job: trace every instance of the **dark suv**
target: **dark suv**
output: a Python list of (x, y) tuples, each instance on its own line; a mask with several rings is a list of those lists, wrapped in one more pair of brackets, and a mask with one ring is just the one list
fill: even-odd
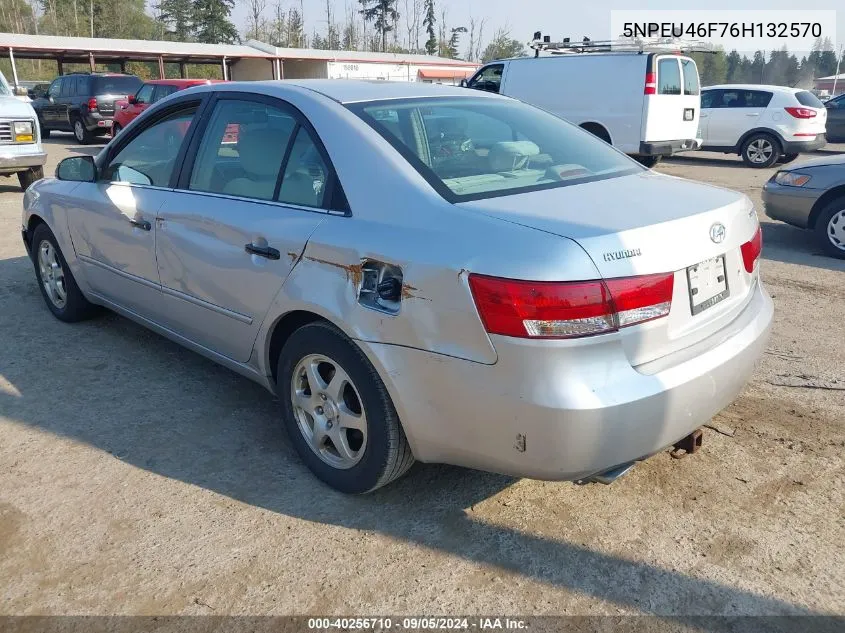
[(32, 105), (38, 115), (42, 138), (48, 138), (52, 130), (72, 131), (78, 142), (82, 144), (90, 143), (95, 136), (107, 133), (111, 130), (116, 100), (126, 99), (128, 95), (133, 95), (144, 82), (134, 75), (103, 73), (73, 73), (56, 78), (50, 85), (46, 95), (35, 100)]

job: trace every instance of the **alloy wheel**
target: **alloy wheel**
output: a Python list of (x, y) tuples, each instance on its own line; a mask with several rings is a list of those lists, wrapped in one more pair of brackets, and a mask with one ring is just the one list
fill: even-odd
[(827, 230), (827, 236), (833, 246), (840, 250), (845, 251), (845, 209), (833, 214), (828, 223)]
[(80, 142), (84, 140), (85, 135), (85, 131), (83, 125), (81, 121), (78, 120), (74, 122), (74, 132), (76, 139)]
[(352, 468), (363, 458), (367, 443), (367, 420), (359, 391), (347, 373), (337, 362), (323, 355), (312, 354), (305, 357), (296, 364), (291, 381), (291, 400), (299, 429), (310, 448), (320, 459), (334, 468), (343, 469)]
[(759, 164), (765, 163), (770, 159), (774, 149), (771, 142), (763, 138), (759, 138), (751, 142), (746, 149), (746, 153), (749, 159), (752, 163)]
[(58, 258), (56, 250), (52, 243), (47, 240), (42, 240), (38, 248), (38, 262), (41, 281), (48, 298), (57, 309), (63, 309), (67, 301), (67, 295), (64, 271)]

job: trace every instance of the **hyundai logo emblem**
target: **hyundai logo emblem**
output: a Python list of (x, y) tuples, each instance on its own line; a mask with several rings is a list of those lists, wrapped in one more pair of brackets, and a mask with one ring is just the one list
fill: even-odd
[(724, 241), (726, 234), (726, 229), (724, 225), (720, 223), (716, 223), (711, 226), (710, 231), (710, 237), (713, 242), (717, 244), (721, 243)]

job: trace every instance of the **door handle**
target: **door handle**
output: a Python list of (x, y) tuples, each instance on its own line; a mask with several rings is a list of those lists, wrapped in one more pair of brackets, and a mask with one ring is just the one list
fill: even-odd
[(760, 115), (760, 113), (746, 113), (745, 116), (754, 117), (756, 117)]
[(279, 260), (281, 256), (280, 252), (276, 249), (268, 246), (257, 246), (251, 243), (249, 243), (244, 246), (246, 252), (252, 254), (260, 256), (272, 260)]
[(139, 228), (145, 231), (150, 231), (152, 227), (151, 228), (151, 223), (145, 220), (139, 220), (131, 219), (130, 222), (134, 227)]
[(700, 118), (708, 118), (709, 116), (709, 115), (705, 113), (701, 113), (700, 116)]

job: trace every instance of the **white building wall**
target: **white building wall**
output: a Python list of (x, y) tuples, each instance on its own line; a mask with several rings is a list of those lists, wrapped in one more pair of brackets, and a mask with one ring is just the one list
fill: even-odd
[(266, 59), (257, 59), (243, 58), (238, 61), (228, 66), (230, 79), (236, 81), (251, 81), (272, 79), (272, 64), (270, 60)]
[[(335, 79), (359, 79), (414, 82), (419, 81), (419, 70), (436, 71), (443, 71), (445, 75), (452, 74), (456, 68), (452, 66), (428, 65), (409, 63), (397, 64), (357, 62), (327, 62), (328, 77)], [(446, 78), (434, 79), (435, 82), (451, 85), (459, 85), (461, 77), (453, 78)], [(467, 68), (468, 77), (474, 72), (474, 68)]]

